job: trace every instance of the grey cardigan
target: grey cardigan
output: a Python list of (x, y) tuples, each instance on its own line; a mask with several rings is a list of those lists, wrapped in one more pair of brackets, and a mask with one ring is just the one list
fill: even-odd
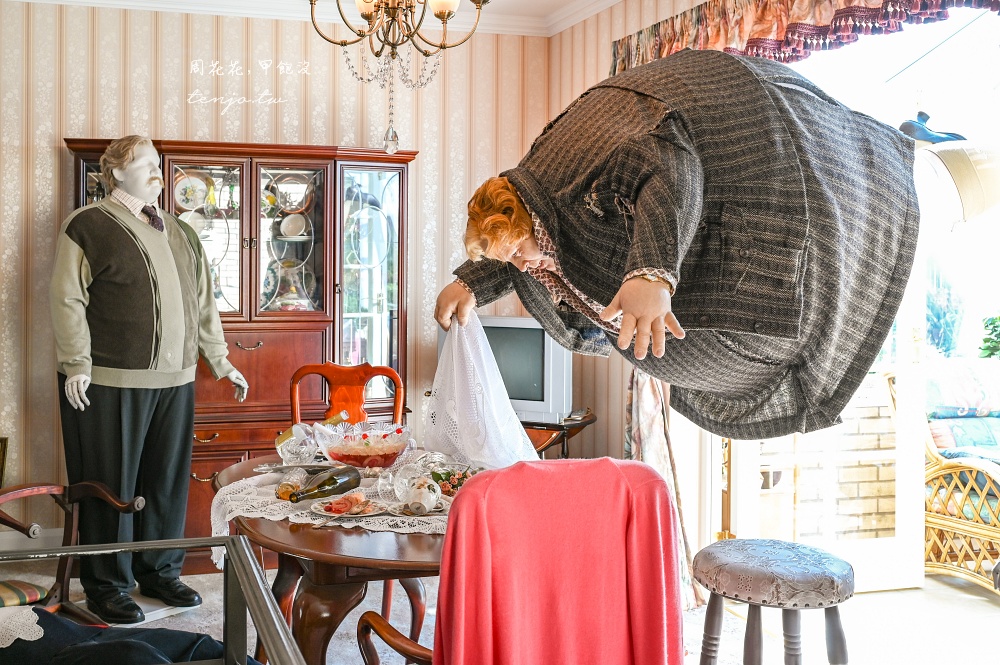
[[(869, 369), (889, 331), (912, 265), (918, 222), (912, 172), (913, 143), (899, 132), (836, 102), (792, 70), (774, 62), (711, 51), (683, 51), (608, 79), (590, 89), (547, 126), (517, 167), (504, 173), (553, 238), (565, 277), (580, 290), (602, 304), (610, 302), (628, 271), (651, 267), (667, 269), (678, 285), (671, 307), (689, 334), (682, 341), (668, 337), (666, 356), (635, 361), (631, 348), (620, 352), (639, 368), (672, 384), (672, 406), (705, 429), (734, 438), (771, 437), (833, 425)], [(455, 272), (473, 291), (482, 306), (515, 289), (525, 307), (561, 345), (583, 354), (609, 355), (615, 339), (580, 314), (555, 303), (540, 283), (503, 262), (485, 260), (463, 264)]]

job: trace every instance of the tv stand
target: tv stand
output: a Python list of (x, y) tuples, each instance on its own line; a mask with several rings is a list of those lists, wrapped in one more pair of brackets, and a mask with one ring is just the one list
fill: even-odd
[(578, 434), (586, 427), (597, 421), (596, 415), (588, 408), (585, 415), (577, 419), (565, 419), (560, 423), (547, 423), (524, 421), (522, 423), (536, 451), (540, 453), (558, 444), (560, 445), (560, 458), (568, 458), (568, 440)]

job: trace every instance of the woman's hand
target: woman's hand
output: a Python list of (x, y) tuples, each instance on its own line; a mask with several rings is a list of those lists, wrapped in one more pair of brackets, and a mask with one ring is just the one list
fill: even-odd
[(618, 341), (619, 348), (627, 349), (635, 336), (634, 356), (638, 361), (645, 358), (652, 340), (652, 354), (658, 358), (664, 356), (666, 329), (677, 339), (685, 337), (685, 332), (671, 311), (671, 299), (669, 287), (663, 283), (649, 281), (641, 277), (634, 277), (624, 282), (612, 301), (601, 313), (601, 320), (610, 321), (620, 314), (623, 314)]
[(475, 306), (476, 302), (474, 295), (458, 282), (452, 282), (442, 289), (437, 299), (434, 316), (441, 327), (445, 330), (450, 330), (452, 315), (457, 315), (459, 323), (464, 326), (468, 323), (469, 315)]

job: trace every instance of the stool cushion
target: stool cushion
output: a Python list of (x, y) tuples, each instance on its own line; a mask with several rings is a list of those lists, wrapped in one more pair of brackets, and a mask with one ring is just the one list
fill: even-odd
[(712, 592), (724, 597), (758, 605), (769, 605), (792, 608), (824, 607), (838, 604), (851, 597), (854, 591), (854, 571), (849, 563), (820, 549), (802, 544), (770, 539), (733, 539), (716, 542), (699, 551), (693, 559), (694, 578)]

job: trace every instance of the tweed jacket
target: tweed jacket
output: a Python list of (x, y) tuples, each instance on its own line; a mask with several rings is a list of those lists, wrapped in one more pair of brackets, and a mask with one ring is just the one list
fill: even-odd
[[(631, 348), (620, 352), (641, 369), (672, 384), (672, 406), (699, 425), (720, 435), (741, 438), (776, 436), (833, 425), (872, 364), (890, 328), (912, 265), (918, 222), (913, 181), (913, 143), (901, 133), (836, 102), (795, 72), (775, 62), (712, 51), (683, 51), (606, 80), (590, 89), (547, 126), (517, 167), (504, 173), (554, 241), (565, 277), (598, 303), (609, 304), (627, 273), (640, 268), (664, 268), (677, 284), (671, 307), (689, 335), (680, 341), (668, 336), (666, 356), (635, 361)], [(608, 355), (615, 340), (582, 315), (554, 302), (541, 284), (506, 263), (484, 260), (465, 263), (454, 272), (471, 288), (481, 306), (515, 289), (524, 305), (554, 339), (578, 353)]]

